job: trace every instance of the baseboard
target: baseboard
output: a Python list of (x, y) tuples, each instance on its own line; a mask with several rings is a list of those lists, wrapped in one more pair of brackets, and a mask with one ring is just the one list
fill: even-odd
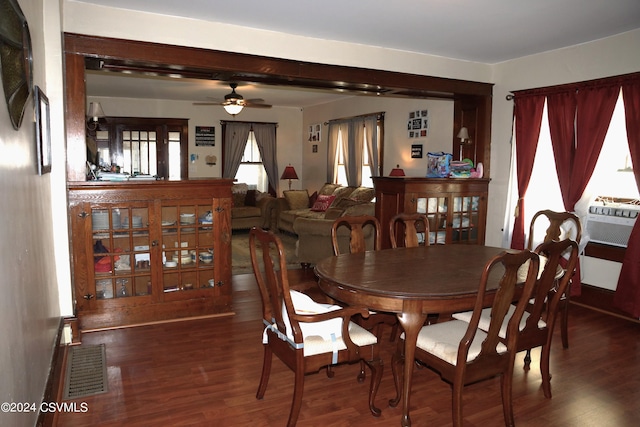
[(628, 314), (616, 308), (613, 303), (615, 291), (584, 284), (581, 285), (581, 296), (572, 296), (570, 301), (575, 304), (611, 315), (629, 320), (640, 323), (640, 321), (632, 317)]
[[(68, 346), (63, 343), (63, 336), (65, 324), (69, 323), (63, 318), (61, 318), (59, 324), (52, 355), (50, 367), (43, 395), (43, 402), (61, 402), (60, 398), (62, 390), (62, 380), (64, 377), (64, 367), (66, 363), (67, 351)], [(40, 411), (36, 423), (36, 427), (51, 427), (55, 425), (56, 419), (56, 411), (50, 411), (44, 412)]]

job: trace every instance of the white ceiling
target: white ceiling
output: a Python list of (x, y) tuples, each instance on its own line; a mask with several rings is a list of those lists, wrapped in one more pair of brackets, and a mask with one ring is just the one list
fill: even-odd
[[(184, 1), (166, 0), (78, 0), (88, 3), (237, 25), (323, 39), (350, 42), (492, 64), (529, 55), (587, 42), (640, 28), (640, 0), (370, 0), (362, 1), (346, 0), (298, 1), (284, 0), (241, 0), (229, 1), (193, 0)], [(88, 93), (96, 95), (203, 100), (202, 81), (173, 81), (173, 85), (179, 85), (179, 90), (152, 80), (131, 79), (125, 84), (117, 77), (107, 75), (97, 80), (90, 76), (88, 83)], [(274, 105), (304, 106), (325, 102), (335, 96), (311, 91), (295, 91), (303, 98), (297, 101), (287, 101), (286, 90), (270, 87), (268, 93), (252, 85), (237, 88), (245, 98), (259, 97)], [(231, 90), (218, 82), (206, 82), (213, 97), (221, 98)], [(108, 80), (117, 78), (117, 84)]]

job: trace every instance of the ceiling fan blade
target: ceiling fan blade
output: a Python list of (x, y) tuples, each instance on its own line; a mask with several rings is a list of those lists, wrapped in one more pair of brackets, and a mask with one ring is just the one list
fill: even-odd
[(247, 108), (272, 108), (272, 105), (260, 103), (254, 103), (246, 102), (244, 106)]
[(221, 103), (217, 102), (194, 102), (191, 104), (196, 105), (221, 105)]

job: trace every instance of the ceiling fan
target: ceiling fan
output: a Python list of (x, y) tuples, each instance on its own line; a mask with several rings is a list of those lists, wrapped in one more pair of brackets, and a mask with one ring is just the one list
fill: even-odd
[(237, 83), (230, 83), (230, 87), (232, 88), (232, 92), (224, 96), (224, 101), (216, 102), (194, 102), (193, 105), (222, 105), (228, 113), (234, 116), (240, 113), (244, 107), (251, 108), (271, 108), (272, 106), (264, 103), (264, 100), (259, 98), (246, 100), (234, 90), (238, 87)]

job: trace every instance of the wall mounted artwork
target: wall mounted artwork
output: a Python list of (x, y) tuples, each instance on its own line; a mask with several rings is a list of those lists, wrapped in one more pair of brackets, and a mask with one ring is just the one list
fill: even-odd
[(408, 134), (407, 134), (410, 139), (421, 138), (426, 138), (428, 135), (428, 110), (424, 109), (410, 112), (407, 127)]

